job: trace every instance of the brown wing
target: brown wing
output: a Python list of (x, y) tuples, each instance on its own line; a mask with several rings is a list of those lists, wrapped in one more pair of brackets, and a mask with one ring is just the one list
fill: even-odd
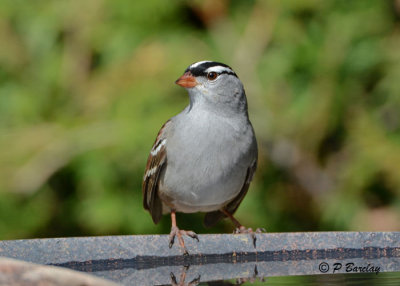
[[(230, 202), (229, 202), (227, 206), (225, 206), (225, 210), (229, 212), (230, 214), (234, 214), (237, 209), (247, 193), (252, 179), (256, 169), (257, 165), (257, 158), (253, 163), (247, 170), (246, 177), (243, 185), (241, 190), (237, 196)], [(211, 227), (215, 225), (218, 221), (225, 217), (227, 217), (220, 211), (213, 211), (215, 212), (210, 212), (205, 215), (204, 221), (204, 225), (207, 227)]]
[(165, 147), (167, 142), (166, 135), (166, 131), (170, 122), (169, 119), (162, 127), (159, 132), (151, 150), (148, 159), (146, 166), (145, 173), (143, 179), (142, 189), (143, 195), (143, 205), (145, 209), (149, 210), (152, 217), (154, 223), (157, 224), (162, 216), (162, 203), (158, 194), (159, 182), (160, 176), (162, 172), (166, 165), (166, 149)]

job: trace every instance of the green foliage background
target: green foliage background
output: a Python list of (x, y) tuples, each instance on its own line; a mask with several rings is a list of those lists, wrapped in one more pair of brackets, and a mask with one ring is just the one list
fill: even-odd
[[(68, 1), (36, 1), (2, 0), (0, 4), (0, 239), (93, 235), (169, 233), (170, 223), (166, 215), (157, 227), (142, 207), (141, 181), (147, 156), (158, 130), (167, 119), (181, 111), (188, 102), (186, 91), (173, 83), (190, 63), (206, 59), (221, 61), (233, 67), (244, 83), (248, 96), (250, 116), (256, 131), (260, 148), (259, 167), (248, 194), (236, 215), (246, 226), (263, 227), (270, 231), (356, 230), (400, 230), (400, 1), (353, 0), (251, 1), (155, 1), (102, 0)], [(227, 221), (210, 230), (202, 227), (202, 214), (178, 215), (178, 225), (199, 232), (231, 232), (233, 227)]]

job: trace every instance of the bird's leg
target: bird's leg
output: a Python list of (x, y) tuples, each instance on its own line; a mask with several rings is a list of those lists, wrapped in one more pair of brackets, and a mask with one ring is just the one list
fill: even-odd
[(169, 249), (173, 246), (176, 235), (178, 238), (179, 243), (184, 252), (184, 254), (188, 254), (188, 252), (185, 246), (184, 241), (182, 235), (186, 235), (199, 241), (197, 234), (192, 231), (189, 231), (181, 230), (177, 227), (176, 220), (176, 214), (175, 210), (171, 210), (171, 223), (172, 221), (171, 231), (169, 235)]
[(234, 224), (235, 224), (236, 228), (234, 232), (236, 234), (246, 233), (250, 234), (251, 238), (252, 238), (254, 247), (256, 247), (256, 233), (260, 233), (265, 232), (265, 229), (261, 228), (257, 228), (255, 232), (251, 229), (253, 228), (247, 228), (240, 223), (233, 215), (226, 210), (224, 209), (220, 210), (229, 218), (231, 219)]

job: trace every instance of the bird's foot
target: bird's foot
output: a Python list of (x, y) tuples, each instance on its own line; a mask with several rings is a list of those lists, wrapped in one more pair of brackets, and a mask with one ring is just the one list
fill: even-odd
[(254, 271), (252, 276), (251, 277), (239, 278), (236, 279), (236, 285), (240, 285), (244, 283), (249, 282), (252, 284), (254, 284), (259, 278), (259, 281), (264, 282), (265, 282), (265, 278), (264, 277), (260, 277), (258, 276), (258, 272), (257, 265), (254, 266)]
[(191, 282), (187, 283), (185, 281), (187, 272), (189, 268), (189, 266), (184, 266), (183, 270), (180, 276), (180, 281), (178, 282), (173, 272), (170, 273), (171, 279), (171, 285), (174, 286), (195, 286), (199, 284), (200, 282), (201, 277), (199, 274), (198, 277), (192, 280)]
[(253, 241), (254, 248), (256, 248), (256, 233), (262, 233), (266, 231), (264, 228), (257, 228), (254, 232), (252, 228), (247, 228), (242, 225), (235, 229), (234, 234), (250, 234), (251, 237)]
[(188, 253), (187, 249), (186, 249), (184, 241), (182, 236), (185, 235), (189, 236), (190, 237), (199, 241), (197, 234), (195, 232), (188, 230), (190, 231), (181, 230), (176, 226), (172, 226), (171, 229), (171, 231), (169, 235), (169, 248), (172, 248), (173, 245), (175, 240), (175, 237), (177, 237), (180, 245), (185, 255), (189, 254)]

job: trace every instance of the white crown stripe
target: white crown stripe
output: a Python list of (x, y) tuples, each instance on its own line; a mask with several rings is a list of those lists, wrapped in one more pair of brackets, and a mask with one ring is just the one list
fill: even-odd
[(225, 72), (230, 73), (234, 73), (233, 70), (227, 67), (221, 66), (214, 66), (209, 68), (205, 71), (206, 73), (211, 72), (221, 73)]
[(197, 62), (191, 65), (190, 68), (195, 68), (200, 65), (206, 63), (211, 62), (213, 61), (199, 61), (201, 62)]

